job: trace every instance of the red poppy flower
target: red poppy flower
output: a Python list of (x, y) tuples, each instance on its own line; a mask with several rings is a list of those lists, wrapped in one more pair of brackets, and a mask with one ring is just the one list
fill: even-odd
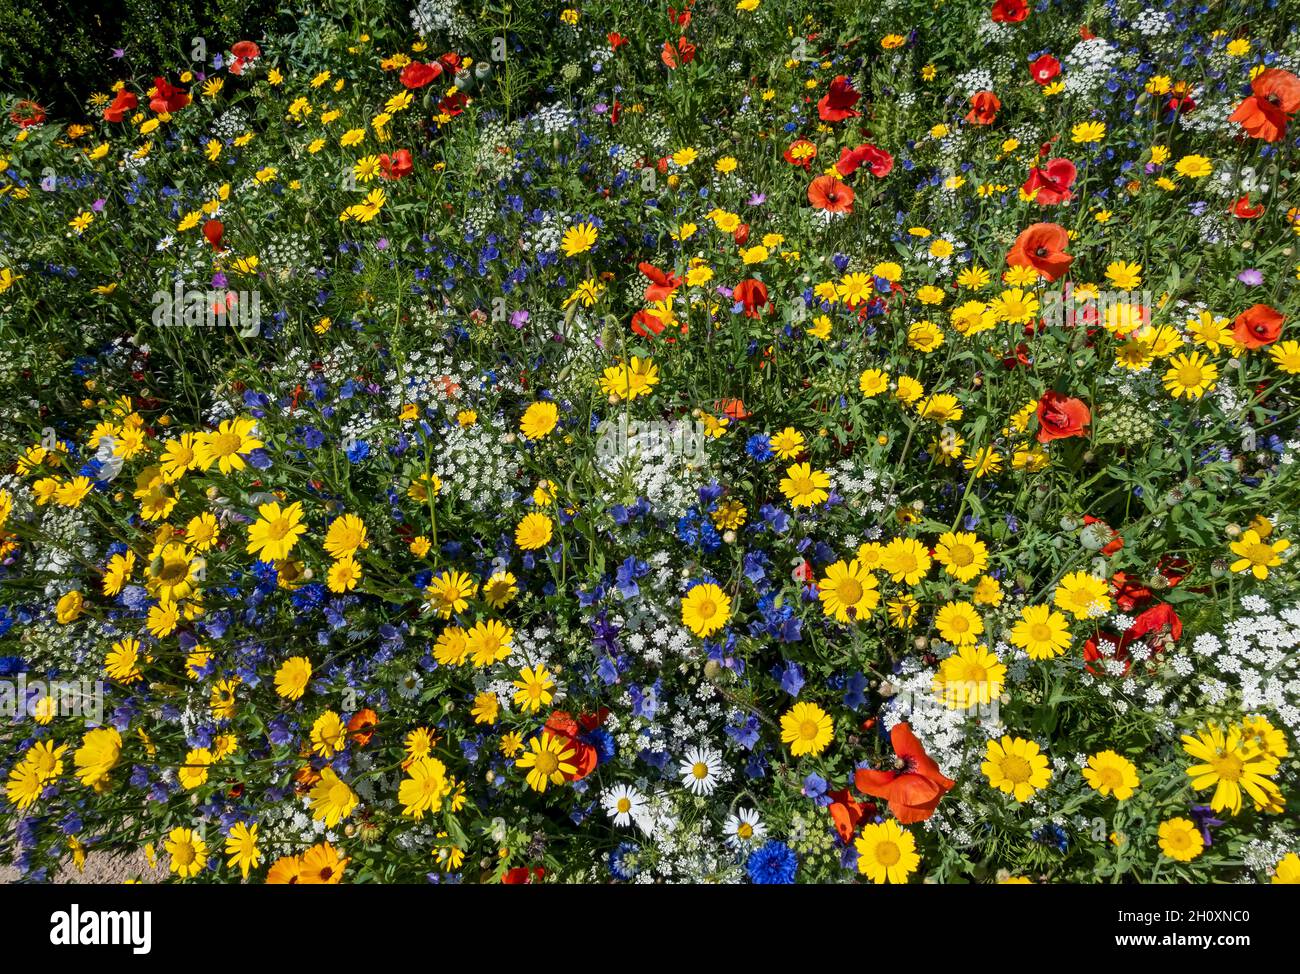
[(1050, 54), (1044, 54), (1031, 63), (1029, 70), (1034, 81), (1041, 85), (1047, 85), (1061, 73), (1061, 62)]
[(468, 97), (463, 91), (457, 91), (441, 99), (439, 103), (439, 111), (450, 116), (454, 117), (462, 113), (468, 101)]
[(260, 48), (254, 41), (242, 40), (233, 45), (231, 51), (234, 57), (230, 67), (231, 74), (241, 75), (247, 65), (260, 55)]
[(113, 101), (104, 111), (103, 116), (106, 121), (114, 123), (122, 122), (126, 113), (135, 110), (140, 102), (137, 96), (124, 88), (118, 90)]
[(378, 717), (375, 711), (369, 708), (365, 708), (355, 713), (349, 721), (347, 727), (351, 739), (361, 747), (368, 746), (378, 726)]
[(1172, 589), (1184, 580), (1191, 566), (1187, 560), (1177, 556), (1165, 555), (1158, 561), (1157, 570)]
[(738, 246), (744, 246), (748, 241), (751, 229), (749, 223), (740, 223), (732, 233), (733, 239)]
[(1123, 675), (1127, 675), (1132, 665), (1132, 660), (1127, 651), (1120, 650), (1118, 639), (1107, 634), (1100, 634), (1087, 638), (1083, 648), (1083, 657), (1087, 671), (1096, 676), (1109, 675), (1109, 670), (1102, 665), (1095, 667), (1090, 664), (1110, 660), (1123, 663)]
[(743, 305), (745, 317), (756, 318), (761, 317), (761, 309), (765, 306), (770, 304), (766, 285), (757, 279), (749, 278), (737, 284), (733, 292), (734, 299)]
[(839, 75), (832, 80), (828, 92), (819, 99), (818, 104), (819, 116), (823, 122), (838, 122), (850, 117), (858, 117), (861, 113), (853, 108), (862, 96), (854, 87), (846, 75)]
[(977, 92), (970, 97), (971, 109), (965, 117), (968, 122), (978, 125), (990, 125), (996, 120), (997, 114), (1001, 107), (1001, 101), (993, 91), (984, 90)]
[(1236, 218), (1245, 220), (1256, 219), (1265, 212), (1265, 207), (1261, 204), (1251, 206), (1248, 193), (1238, 198), (1228, 212)]
[(1288, 117), (1300, 110), (1300, 79), (1290, 72), (1280, 69), (1269, 69), (1261, 72), (1251, 81), (1252, 95), (1246, 98), (1229, 117), (1228, 121), (1240, 123), (1250, 136), (1270, 142), (1277, 142), (1285, 137)]
[(1039, 401), (1039, 443), (1045, 443), (1077, 436), (1083, 436), (1092, 420), (1092, 412), (1081, 399), (1076, 399), (1048, 390)]
[(1073, 256), (1065, 252), (1069, 239), (1067, 231), (1055, 223), (1038, 223), (1030, 226), (1020, 233), (1006, 258), (1008, 266), (1032, 266), (1050, 281), (1054, 281), (1066, 272), (1072, 264)]
[(875, 804), (870, 802), (864, 803), (857, 800), (849, 788), (846, 787), (837, 791), (828, 791), (827, 795), (831, 800), (828, 810), (838, 834), (845, 846), (852, 841), (858, 825), (866, 816), (875, 814)]
[(1021, 342), (1016, 345), (1016, 347), (1004, 353), (1002, 361), (1003, 366), (1009, 370), (1013, 370), (1018, 367), (1027, 367), (1030, 365), (1029, 350), (1027, 343)]
[(807, 139), (798, 139), (790, 144), (783, 154), (783, 159), (792, 165), (809, 169), (812, 162), (816, 157), (817, 153), (816, 145)]
[(664, 272), (648, 262), (641, 262), (637, 265), (641, 273), (651, 281), (645, 292), (645, 301), (650, 302), (660, 302), (669, 298), (682, 283), (681, 277), (672, 272)]
[[(1153, 653), (1159, 653), (1181, 637), (1183, 630), (1182, 623), (1173, 607), (1160, 602), (1142, 612), (1128, 629), (1119, 638), (1107, 633), (1099, 633), (1085, 642), (1083, 652), (1086, 669), (1094, 675), (1115, 675), (1113, 671), (1104, 665), (1106, 660), (1123, 663), (1122, 675), (1128, 675), (1134, 662), (1129, 648), (1136, 642), (1143, 640)], [(1095, 667), (1091, 663), (1104, 664)]]
[(620, 120), (622, 107), (621, 102), (615, 99), (609, 116), (611, 125), (617, 125)]
[(616, 51), (621, 46), (628, 43), (628, 39), (616, 32), (611, 32), (607, 34), (607, 41), (611, 44), (611, 49)]
[(1003, 23), (1018, 23), (1024, 21), (1028, 15), (1028, 6), (1025, 0), (996, 0), (991, 12), (991, 18), (994, 22)]
[(671, 41), (664, 44), (661, 54), (661, 61), (671, 70), (690, 63), (695, 58), (696, 47), (683, 36), (679, 38), (675, 51)]
[(45, 109), (38, 103), (29, 99), (22, 99), (15, 104), (9, 115), (11, 122), (23, 129), (39, 124), (45, 120), (46, 116)]
[(808, 200), (815, 208), (835, 213), (852, 214), (855, 195), (850, 187), (834, 176), (823, 175), (814, 179), (808, 189)]
[(631, 323), (631, 330), (636, 334), (642, 337), (651, 337), (659, 335), (663, 331), (664, 325), (659, 317), (647, 311), (643, 310), (635, 313)]
[(1037, 189), (1035, 200), (1039, 205), (1057, 205), (1068, 201), (1073, 198), (1071, 188), (1077, 176), (1077, 169), (1070, 160), (1062, 158), (1050, 159), (1043, 167), (1032, 167), (1029, 176), (1021, 188), (1027, 195)]
[(1117, 570), (1111, 577), (1110, 581), (1112, 594), (1118, 607), (1125, 612), (1130, 612), (1139, 605), (1151, 599), (1153, 593), (1150, 589), (1139, 582), (1128, 577), (1127, 573)]
[(840, 176), (846, 178), (852, 175), (861, 165), (867, 165), (873, 176), (883, 178), (892, 171), (894, 160), (890, 153), (869, 143), (865, 143), (852, 149), (843, 148), (835, 167)]
[(733, 421), (742, 421), (753, 415), (746, 407), (742, 399), (735, 398), (719, 400), (713, 407)]
[(1062, 395), (1049, 390), (1040, 399), (1037, 408), (1037, 416), (1039, 421), (1038, 442), (1044, 443), (1059, 439), (1085, 435), (1085, 431), (1091, 421), (1091, 414), (1087, 405), (1078, 399)]
[(380, 156), (379, 162), (382, 177), (391, 180), (399, 180), (413, 171), (413, 157), (408, 149), (400, 149), (391, 155), (385, 153)]
[(162, 77), (155, 77), (154, 82), (154, 93), (150, 101), (150, 109), (158, 114), (171, 113), (177, 111), (190, 103), (191, 97), (187, 91), (172, 85)]
[(412, 61), (403, 68), (399, 77), (400, 84), (409, 89), (419, 89), (431, 83), (441, 76), (444, 70), (441, 64), (436, 62), (431, 64), (417, 61)]
[(683, 29), (689, 25), (692, 15), (688, 9), (683, 9), (680, 13), (673, 8), (670, 7), (668, 12), (670, 21)]
[(1235, 338), (1250, 349), (1257, 349), (1274, 343), (1280, 336), (1285, 318), (1282, 314), (1267, 304), (1257, 303), (1236, 317), (1233, 330)]
[(1136, 641), (1144, 639), (1157, 651), (1163, 648), (1166, 643), (1180, 639), (1183, 631), (1182, 623), (1173, 607), (1165, 603), (1159, 603), (1143, 611), (1123, 635), (1118, 645), (1118, 652), (1126, 653), (1129, 646)]
[(515, 867), (506, 871), (501, 880), (502, 884), (529, 884), (535, 881), (540, 883), (546, 873), (544, 867)]
[(225, 249), (223, 245), (224, 227), (223, 223), (219, 220), (215, 219), (210, 219), (204, 223), (203, 232), (205, 238), (216, 252), (220, 252)]
[(868, 795), (886, 800), (890, 811), (902, 824), (911, 824), (926, 820), (932, 815), (943, 796), (954, 786), (955, 782), (942, 774), (937, 765), (927, 754), (907, 722), (896, 724), (891, 732), (891, 743), (897, 756), (894, 768), (881, 770), (859, 769), (855, 772), (855, 784), (858, 790)]

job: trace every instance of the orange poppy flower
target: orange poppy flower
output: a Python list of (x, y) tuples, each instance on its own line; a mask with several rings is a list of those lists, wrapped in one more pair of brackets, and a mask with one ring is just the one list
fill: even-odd
[(1280, 337), (1285, 316), (1267, 304), (1257, 303), (1236, 317), (1234, 322), (1233, 335), (1244, 345), (1251, 349), (1256, 349), (1272, 344)]
[(204, 223), (203, 231), (203, 235), (215, 252), (220, 252), (225, 249), (223, 245), (224, 225), (221, 220), (210, 219)]
[(1045, 443), (1058, 439), (1084, 435), (1091, 421), (1091, 413), (1087, 405), (1078, 399), (1062, 395), (1049, 390), (1041, 398), (1037, 407), (1037, 417), (1039, 421), (1038, 442)]
[(1018, 23), (1024, 21), (1028, 15), (1028, 5), (1025, 0), (996, 0), (990, 13), (992, 21), (1000, 23)]
[(880, 178), (887, 176), (892, 170), (894, 161), (890, 153), (869, 143), (864, 143), (852, 149), (846, 147), (841, 149), (840, 157), (835, 166), (836, 170), (841, 177), (848, 178), (863, 165), (867, 165), (873, 176)]
[(150, 109), (158, 114), (173, 113), (191, 103), (191, 97), (187, 91), (172, 85), (160, 76), (154, 79), (154, 94), (150, 101)]
[(1252, 95), (1247, 97), (1229, 117), (1228, 121), (1240, 123), (1250, 136), (1270, 142), (1276, 142), (1284, 139), (1288, 118), (1300, 109), (1300, 79), (1290, 72), (1280, 69), (1268, 69), (1257, 75), (1251, 82)]
[(826, 792), (831, 801), (828, 809), (837, 832), (845, 845), (849, 844), (852, 840), (858, 825), (869, 812), (875, 814), (875, 804), (859, 802), (848, 787), (840, 790)]
[(956, 783), (942, 774), (937, 765), (927, 754), (907, 722), (896, 724), (891, 733), (891, 742), (897, 756), (896, 767), (892, 769), (858, 769), (855, 774), (855, 785), (860, 792), (888, 801), (890, 812), (903, 824), (911, 824), (929, 819), (942, 798)]
[(730, 398), (717, 401), (713, 407), (733, 421), (742, 421), (753, 415), (746, 407), (742, 399)]
[(768, 291), (765, 284), (757, 279), (749, 278), (737, 284), (733, 292), (734, 299), (743, 305), (743, 312), (746, 317), (755, 318), (760, 317), (762, 308), (770, 303), (768, 296)]
[(694, 58), (697, 48), (683, 36), (679, 40), (675, 51), (671, 41), (664, 44), (661, 54), (661, 61), (671, 70), (690, 63)]
[(1065, 252), (1069, 239), (1067, 231), (1055, 223), (1037, 223), (1028, 227), (1018, 236), (1006, 258), (1008, 266), (1032, 266), (1049, 281), (1054, 281), (1065, 273), (1072, 264), (1073, 256)]
[(642, 337), (650, 337), (660, 334), (664, 327), (662, 320), (658, 316), (643, 310), (635, 313), (631, 323), (631, 330), (636, 334)]
[(968, 122), (978, 125), (989, 125), (994, 122), (1001, 107), (1001, 102), (997, 95), (991, 91), (986, 90), (977, 92), (970, 97), (972, 108), (965, 117)]
[(369, 708), (364, 708), (353, 715), (347, 726), (351, 739), (361, 747), (368, 746), (377, 728), (378, 722), (378, 717), (375, 711)]
[(1248, 193), (1238, 198), (1228, 212), (1236, 218), (1248, 220), (1257, 218), (1265, 213), (1265, 207), (1261, 204), (1251, 205)]
[(113, 101), (104, 111), (103, 116), (106, 121), (116, 123), (122, 122), (126, 113), (137, 108), (139, 101), (137, 96), (124, 88), (118, 90)]
[(648, 262), (640, 262), (637, 267), (641, 273), (652, 282), (647, 286), (644, 297), (647, 302), (660, 302), (668, 299), (676, 289), (680, 287), (682, 282), (681, 278), (672, 271), (664, 272)]
[(1072, 198), (1072, 187), (1077, 176), (1077, 169), (1069, 159), (1055, 158), (1048, 161), (1044, 166), (1031, 168), (1029, 175), (1022, 187), (1022, 191), (1027, 194), (1037, 190), (1034, 200), (1041, 206), (1054, 205), (1069, 202)]
[(231, 49), (234, 59), (230, 66), (230, 72), (235, 75), (241, 75), (248, 64), (260, 55), (260, 48), (254, 41), (242, 40), (235, 43)]
[(808, 188), (808, 199), (815, 208), (835, 213), (852, 214), (855, 195), (853, 190), (833, 175), (823, 175), (814, 179)]

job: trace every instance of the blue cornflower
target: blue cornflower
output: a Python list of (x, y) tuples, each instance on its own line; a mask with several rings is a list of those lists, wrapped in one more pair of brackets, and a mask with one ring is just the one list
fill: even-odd
[(782, 842), (773, 840), (766, 843), (751, 854), (746, 864), (746, 870), (751, 881), (757, 884), (794, 884), (798, 863), (797, 855)]

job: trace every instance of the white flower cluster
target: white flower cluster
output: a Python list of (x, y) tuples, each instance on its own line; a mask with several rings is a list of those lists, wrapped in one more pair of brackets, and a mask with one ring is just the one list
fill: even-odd
[(319, 246), (306, 234), (290, 232), (274, 236), (261, 251), (262, 260), (267, 270), (282, 277), (306, 272), (311, 269), (311, 263), (319, 254)]
[(540, 223), (525, 225), (519, 244), (522, 251), (530, 253), (558, 252), (567, 220), (557, 213), (547, 212)]
[(470, 23), (460, 11), (454, 0), (422, 0), (409, 12), (414, 29), (422, 38), (432, 34), (444, 34), (453, 39), (467, 37), (470, 30)]
[(274, 805), (270, 805), (259, 821), (259, 842), (268, 861), (273, 862), (281, 856), (297, 855), (305, 848), (323, 840), (336, 841), (336, 833), (327, 830), (324, 821), (313, 821), (309, 801), (306, 796), (300, 798), (290, 797)]
[(1082, 41), (1075, 45), (1063, 60), (1066, 93), (1077, 96), (1085, 96), (1092, 93), (1104, 84), (1120, 56), (1119, 48), (1100, 37)]
[(518, 121), (506, 123), (497, 118), (482, 123), (474, 156), (474, 167), (486, 171), (495, 180), (504, 179), (520, 171), (524, 166), (512, 148), (522, 135), (522, 126)]
[(1199, 104), (1195, 111), (1182, 113), (1178, 117), (1179, 126), (1188, 131), (1208, 134), (1223, 133), (1240, 133), (1243, 129), (1228, 120), (1236, 105), (1234, 100), (1216, 97)]
[(902, 671), (893, 681), (894, 694), (883, 707), (881, 718), (886, 730), (891, 730), (896, 724), (906, 721), (927, 752), (950, 777), (956, 777), (954, 771), (968, 765), (985, 741), (1002, 733), (1002, 724), (992, 713), (992, 707), (971, 711), (947, 707), (932, 690), (936, 669), (925, 666), (919, 659), (911, 658), (902, 663)]
[[(531, 667), (544, 666), (554, 669), (553, 662), (555, 651), (552, 631), (543, 625), (530, 628), (522, 628), (515, 631), (512, 640), (513, 651), (507, 660), (508, 667), (514, 671), (527, 665)], [(561, 690), (556, 692), (562, 694)]]
[(234, 107), (224, 112), (214, 120), (211, 131), (213, 136), (220, 141), (232, 139), (250, 130), (250, 122), (248, 114), (242, 108)]
[(1172, 16), (1167, 13), (1150, 8), (1146, 8), (1134, 19), (1133, 26), (1138, 32), (1148, 37), (1156, 37), (1168, 33), (1173, 27)]
[(980, 68), (968, 71), (957, 77), (954, 81), (954, 85), (964, 98), (968, 98), (976, 92), (993, 89), (993, 77), (991, 72), (986, 69)]
[(91, 534), (84, 511), (72, 508), (50, 506), (45, 508), (41, 516), (37, 539), (33, 543), (36, 553), (36, 572), (72, 577), (79, 573), (74, 569), (78, 561), (90, 561), (94, 559), (94, 546), (90, 540)]
[(520, 464), (517, 457), (517, 446), (479, 424), (456, 428), (450, 431), (443, 446), (435, 472), (444, 482), (451, 495), (479, 511), (512, 504)]
[(573, 108), (566, 104), (558, 102), (541, 108), (527, 119), (527, 125), (532, 131), (537, 132), (549, 137), (565, 131), (578, 124), (577, 116)]
[(1201, 692), (1214, 704), (1233, 697), (1239, 700), (1239, 709), (1246, 714), (1262, 712), (1281, 721), (1294, 741), (1300, 734), (1300, 604), (1273, 612), (1265, 600), (1257, 596), (1248, 596), (1241, 601), (1246, 614), (1229, 623), (1220, 637), (1204, 633), (1193, 642), (1193, 652), (1201, 657)]
[(696, 502), (696, 489), (705, 483), (704, 468), (698, 465), (695, 457), (679, 449), (683, 441), (681, 437), (661, 434), (657, 427), (651, 426), (643, 431), (639, 426), (629, 426), (626, 441), (626, 451), (620, 448), (597, 456), (597, 468), (612, 485), (629, 479), (635, 493), (648, 499), (657, 516), (676, 521)]

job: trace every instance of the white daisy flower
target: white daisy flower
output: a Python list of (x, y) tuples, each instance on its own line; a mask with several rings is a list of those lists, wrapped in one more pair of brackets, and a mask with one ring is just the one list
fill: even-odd
[(753, 809), (741, 808), (729, 816), (724, 826), (725, 842), (734, 849), (740, 849), (761, 842), (766, 834), (766, 828), (763, 824), (757, 811)]
[(618, 785), (604, 792), (601, 801), (603, 806), (616, 825), (623, 827), (628, 827), (645, 816), (647, 809), (646, 798), (633, 787), (626, 785)]
[(696, 747), (688, 750), (679, 767), (683, 785), (693, 793), (699, 795), (710, 795), (716, 786), (722, 769), (720, 755), (708, 748)]

